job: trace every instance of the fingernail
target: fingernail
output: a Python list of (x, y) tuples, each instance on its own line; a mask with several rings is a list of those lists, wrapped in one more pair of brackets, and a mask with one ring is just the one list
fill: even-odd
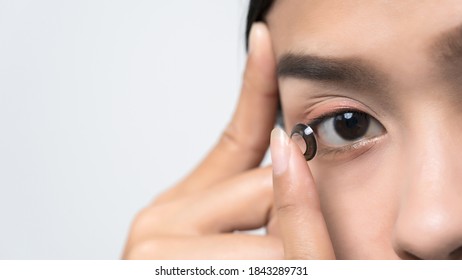
[(249, 54), (258, 47), (255, 46), (257, 45), (259, 40), (257, 38), (261, 36), (262, 28), (262, 27), (260, 23), (253, 23), (250, 31), (249, 38)]
[(273, 172), (275, 175), (279, 175), (285, 172), (288, 166), (290, 154), (289, 138), (287, 134), (281, 128), (277, 127), (272, 130), (271, 136), (271, 148), (270, 146), (272, 160)]

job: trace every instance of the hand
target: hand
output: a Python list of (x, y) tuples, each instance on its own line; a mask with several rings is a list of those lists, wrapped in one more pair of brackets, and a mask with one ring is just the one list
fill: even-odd
[[(156, 199), (152, 205), (141, 211), (133, 223), (123, 257), (131, 259), (280, 259), (284, 257), (290, 259), (331, 259), (335, 257), (322, 213), (314, 182), (309, 169), (297, 145), (292, 142), (282, 130), (276, 128), (271, 135), (271, 150), (273, 162), (273, 171), (269, 168), (256, 168), (261, 161), (268, 146), (269, 134), (274, 125), (278, 98), (275, 63), (268, 31), (265, 25), (258, 23), (252, 29), (250, 40), (250, 47), (240, 99), (235, 113), (217, 145), (197, 168), (183, 181)], [(233, 231), (258, 228), (266, 225), (269, 235), (263, 236), (236, 234)]]
[(311, 172), (297, 144), (291, 140), (283, 130), (275, 128), (271, 135), (271, 153), (273, 165), (274, 205), (276, 212), (281, 237), (283, 241), (285, 259), (334, 259), (335, 257), (332, 245), (320, 206), (320, 202)]
[[(278, 97), (275, 62), (268, 31), (264, 24), (258, 23), (253, 26), (250, 37), (250, 47), (241, 94), (235, 114), (216, 146), (197, 168), (185, 179), (177, 185), (157, 198), (151, 205), (140, 212), (133, 223), (123, 256), (128, 259), (279, 259), (283, 257), (282, 241), (275, 234), (275, 221), (270, 214), (273, 203), (273, 197), (271, 168), (257, 169), (269, 144), (269, 136), (275, 120)], [(269, 234), (265, 236), (250, 235), (233, 233), (234, 231), (257, 228), (268, 225)]]

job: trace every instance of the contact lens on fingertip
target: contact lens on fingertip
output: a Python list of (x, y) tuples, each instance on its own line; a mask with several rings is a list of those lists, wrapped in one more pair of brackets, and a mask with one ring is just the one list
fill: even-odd
[(317, 142), (315, 137), (314, 132), (310, 126), (303, 124), (299, 123), (293, 128), (291, 134), (291, 138), (300, 148), (304, 156), (307, 161), (313, 159), (316, 154), (317, 150)]

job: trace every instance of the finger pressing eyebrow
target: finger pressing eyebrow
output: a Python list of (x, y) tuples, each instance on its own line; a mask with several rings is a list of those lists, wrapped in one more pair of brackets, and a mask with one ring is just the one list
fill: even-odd
[(354, 90), (381, 93), (385, 91), (386, 86), (385, 75), (369, 64), (357, 57), (347, 58), (338, 58), (324, 57), (307, 54), (301, 54), (287, 53), (282, 56), (277, 65), (277, 72), (279, 77), (289, 77), (317, 81), (328, 85), (337, 86)]

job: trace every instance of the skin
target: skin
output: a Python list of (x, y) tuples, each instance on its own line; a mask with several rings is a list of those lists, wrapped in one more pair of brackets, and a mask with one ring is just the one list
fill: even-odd
[[(267, 25), (259, 23), (252, 27), (249, 53), (240, 99), (235, 113), (216, 146), (197, 168), (182, 181), (159, 197), (134, 219), (123, 257), (131, 259), (333, 259), (462, 259), (462, 249), (462, 163), (457, 152), (462, 138), (460, 106), (462, 85), (458, 78), (462, 71), (462, 37), (462, 4), (457, 0), (429, 1), (362, 1), (283, 0), (275, 2), (267, 17)], [(278, 99), (281, 103), (287, 132), (298, 122), (307, 123), (321, 115), (340, 108), (359, 110), (372, 116), (383, 128), (383, 132), (352, 148), (332, 151), (321, 140), (318, 155), (307, 164), (298, 147), (281, 129), (275, 129), (271, 134), (271, 151), (273, 166), (264, 168), (258, 166), (269, 144), (269, 136), (274, 124)], [(319, 79), (310, 74), (313, 64), (326, 68), (326, 60), (331, 70), (340, 69), (345, 73), (361, 73), (340, 79)], [(269, 232), (263, 236), (236, 234), (236, 230), (256, 228), (266, 226)], [(283, 61), (289, 55), (303, 56), (302, 65), (294, 65)], [(350, 71), (352, 65), (361, 71)]]
[(376, 118), (386, 130), (383, 136), (373, 144), (353, 151), (319, 156), (309, 164), (316, 182), (324, 215), (337, 259), (394, 259), (398, 258), (443, 259), (462, 259), (462, 178), (460, 172), (462, 165), (457, 152), (462, 134), (460, 127), (461, 84), (458, 77), (461, 71), (460, 53), (451, 53), (446, 46), (448, 37), (454, 46), (460, 39), (462, 20), (462, 6), (460, 1), (310, 1), (286, 0), (277, 2), (268, 17), (268, 25), (272, 36), (274, 52), (278, 59), (288, 53), (299, 53), (344, 60), (358, 60), (372, 67), (377, 74), (380, 87), (376, 89), (362, 85), (358, 88), (337, 83), (289, 77), (279, 77), (279, 85), (286, 126), (290, 128), (296, 123), (306, 121), (338, 106), (360, 110)]
[[(268, 30), (263, 24), (257, 24), (251, 31), (250, 46), (240, 98), (235, 113), (216, 145), (194, 171), (178, 184), (157, 198), (137, 215), (133, 222), (123, 255), (124, 259), (279, 259), (284, 257), (282, 243), (277, 233), (276, 221), (273, 209), (273, 197), (272, 168), (257, 168), (269, 144), (269, 135), (274, 125), (278, 98), (276, 66)], [(263, 227), (268, 226), (269, 234), (265, 236), (256, 236), (234, 233), (234, 231)]]

